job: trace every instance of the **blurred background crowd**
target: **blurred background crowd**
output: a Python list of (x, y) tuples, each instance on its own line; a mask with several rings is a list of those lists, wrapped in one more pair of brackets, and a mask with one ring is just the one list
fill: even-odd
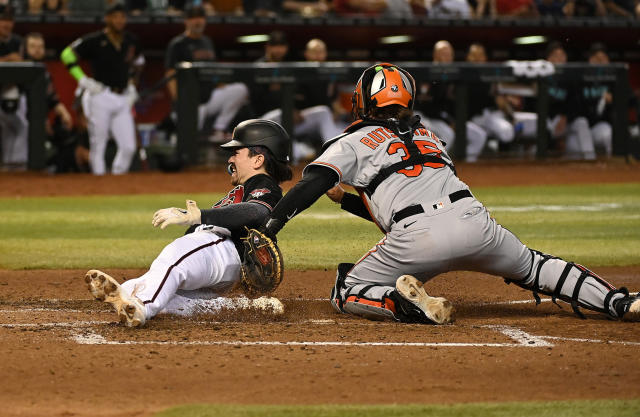
[[(128, 0), (124, 3), (131, 14), (150, 13), (164, 13), (180, 15), (191, 6), (202, 6), (208, 15), (227, 14), (268, 16), (283, 15), (301, 15), (307, 17), (314, 17), (327, 15), (348, 16), (376, 16), (399, 17), (427, 16), (431, 18), (458, 18), (469, 19), (476, 18), (560, 16), (569, 17), (605, 17), (638, 18), (640, 14), (640, 2), (636, 0), (332, 0)], [(83, 13), (104, 11), (112, 1), (108, 0), (3, 0), (20, 12), (27, 12), (32, 14), (47, 13)]]
[[(352, 58), (390, 61), (404, 58), (442, 65), (464, 62), (472, 64), (497, 63), (518, 57), (519, 49), (506, 51), (473, 39), (447, 38), (447, 30), (419, 48), (421, 52), (407, 51), (393, 56), (369, 55), (357, 51), (333, 53), (336, 35), (300, 37), (300, 30), (292, 33), (276, 25), (255, 44), (260, 48), (243, 56), (229, 47), (220, 52), (220, 32), (207, 20), (216, 15), (273, 17), (290, 15), (401, 18), (421, 17), (450, 19), (535, 18), (550, 16), (570, 19), (582, 17), (637, 19), (640, 15), (640, 0), (336, 0), (332, 1), (240, 0), (129, 0), (125, 2), (102, 0), (0, 0), (0, 62), (44, 62), (47, 67), (47, 168), (52, 172), (91, 172), (96, 144), (95, 124), (83, 109), (81, 94), (95, 87), (96, 92), (107, 90), (123, 98), (135, 119), (134, 144), (117, 142), (123, 138), (114, 136), (107, 149), (99, 148), (108, 160), (129, 158), (126, 169), (158, 168), (167, 170), (180, 169), (183, 162), (171, 157), (171, 152), (158, 151), (155, 158), (149, 158), (149, 153), (161, 148), (170, 149), (176, 143), (177, 95), (175, 65), (182, 61), (229, 61), (278, 62), (297, 61), (320, 62)], [(536, 154), (536, 84), (475, 83), (469, 90), (466, 159), (467, 163), (503, 155), (525, 157)], [(550, 97), (548, 126), (552, 155), (566, 159), (603, 160), (612, 156), (612, 116), (613, 89), (611, 83), (594, 83), (587, 86), (552, 83), (548, 92)], [(241, 120), (258, 117), (282, 121), (282, 86), (278, 83), (209, 83), (200, 85), (198, 116), (199, 142), (204, 150), (201, 163), (222, 162), (216, 145), (229, 139), (234, 126)], [(350, 111), (353, 83), (315, 82), (295, 85), (293, 158), (296, 164), (311, 160), (319, 151), (323, 142), (339, 134), (351, 121)], [(108, 75), (95, 76), (96, 57), (78, 46), (88, 33), (73, 33), (79, 39), (71, 44), (55, 31), (39, 32), (42, 26), (30, 26), (28, 17), (41, 14), (68, 16), (81, 13), (97, 14), (106, 21), (98, 20), (97, 33), (132, 33), (136, 46), (136, 64), (127, 61), (127, 70), (140, 66), (129, 87), (114, 84)], [(2, 138), (2, 166), (4, 170), (25, 169), (27, 161), (27, 105), (23, 87), (1, 81), (0, 134)], [(452, 147), (455, 142), (456, 83), (448, 82), (418, 82), (415, 109), (428, 127)], [(612, 54), (607, 44), (594, 37), (588, 40), (586, 48), (568, 48), (570, 37), (555, 39), (544, 37), (533, 54), (529, 49), (527, 59), (543, 59), (557, 66), (571, 62), (605, 66), (624, 57), (618, 48)], [(127, 19), (146, 14), (167, 14), (179, 19), (183, 29), (174, 31), (162, 50), (150, 41), (149, 26), (127, 26)], [(60, 62), (60, 54), (64, 47), (74, 48), (88, 75), (69, 77), (70, 62)], [(631, 137), (638, 137), (637, 93), (633, 91), (628, 105)], [(129, 150), (125, 158), (116, 152), (125, 148)], [(165, 81), (149, 88), (163, 76)], [(628, 34), (638, 39), (637, 30)]]

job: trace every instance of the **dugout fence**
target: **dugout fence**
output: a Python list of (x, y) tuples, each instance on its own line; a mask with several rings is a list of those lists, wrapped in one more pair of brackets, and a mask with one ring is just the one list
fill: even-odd
[[(415, 77), (417, 83), (437, 81), (456, 83), (456, 109), (455, 122), (456, 140), (451, 155), (456, 159), (464, 159), (467, 140), (465, 124), (469, 117), (468, 111), (469, 85), (473, 83), (502, 83), (535, 82), (536, 86), (537, 127), (537, 158), (544, 159), (548, 156), (549, 136), (546, 126), (549, 109), (548, 84), (553, 81), (584, 84), (605, 83), (612, 86), (613, 100), (613, 154), (618, 155), (629, 155), (628, 106), (630, 91), (628, 76), (628, 64), (616, 63), (604, 66), (573, 63), (553, 66), (545, 61), (516, 61), (499, 64), (477, 64), (465, 63), (439, 64), (416, 62), (394, 62), (407, 70)], [(299, 82), (324, 81), (354, 83), (365, 68), (374, 63), (368, 62), (332, 62), (322, 63), (300, 62), (278, 63), (194, 63), (185, 62), (177, 64), (178, 101), (177, 106), (177, 155), (184, 164), (192, 164), (197, 161), (198, 145), (197, 117), (199, 85), (201, 81), (220, 83), (238, 82), (253, 83), (281, 83), (283, 92), (282, 111), (282, 124), (288, 132), (292, 133), (295, 84)]]
[[(628, 64), (618, 63), (602, 66), (574, 63), (554, 66), (552, 75), (548, 73), (549, 67), (535, 60), (538, 64), (530, 62), (491, 64), (454, 63), (445, 65), (417, 62), (397, 62), (396, 64), (410, 71), (417, 82), (446, 81), (456, 83), (456, 140), (451, 155), (457, 159), (465, 159), (466, 135), (465, 123), (468, 119), (469, 85), (476, 82), (495, 83), (535, 82), (538, 86), (536, 99), (538, 118), (537, 157), (542, 159), (548, 156), (549, 135), (546, 126), (549, 103), (546, 86), (553, 81), (587, 84), (606, 83), (612, 86), (613, 100), (613, 154), (623, 156), (630, 155), (628, 104), (630, 96)], [(318, 63), (301, 62), (281, 63), (192, 63), (185, 62), (177, 64), (178, 101), (177, 106), (177, 135), (176, 156), (183, 165), (192, 165), (198, 162), (198, 106), (199, 86), (201, 81), (212, 81), (216, 83), (240, 82), (253, 83), (281, 83), (283, 91), (282, 122), (286, 130), (292, 132), (295, 83), (299, 82), (324, 81), (354, 83), (370, 62), (340, 62)], [(28, 102), (29, 142), (28, 167), (31, 171), (45, 168), (46, 160), (45, 143), (46, 91), (45, 68), (42, 63), (0, 63), (0, 84), (20, 84)]]
[[(46, 163), (45, 144), (45, 121), (47, 112), (46, 93), (45, 67), (42, 63), (18, 62), (8, 62), (4, 63), (0, 63), (0, 85), (17, 84), (26, 96), (27, 100), (28, 139), (29, 143), (28, 150), (28, 169), (33, 170), (43, 169)], [(6, 133), (0, 132), (1, 135)]]

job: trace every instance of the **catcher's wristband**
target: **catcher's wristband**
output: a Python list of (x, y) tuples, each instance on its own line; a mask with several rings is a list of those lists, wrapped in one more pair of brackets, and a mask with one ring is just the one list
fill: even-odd
[(284, 226), (284, 222), (278, 219), (274, 218), (270, 218), (265, 225), (260, 231), (272, 239), (275, 240), (277, 234)]

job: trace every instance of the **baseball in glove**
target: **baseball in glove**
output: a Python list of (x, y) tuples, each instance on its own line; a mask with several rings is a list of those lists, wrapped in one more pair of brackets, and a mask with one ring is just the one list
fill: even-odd
[(283, 279), (284, 265), (282, 256), (278, 247), (274, 241), (266, 235), (255, 229), (250, 229), (246, 238), (243, 239), (244, 251), (244, 260), (241, 267), (241, 275), (240, 286), (245, 294), (249, 297), (253, 298), (269, 294), (275, 290)]

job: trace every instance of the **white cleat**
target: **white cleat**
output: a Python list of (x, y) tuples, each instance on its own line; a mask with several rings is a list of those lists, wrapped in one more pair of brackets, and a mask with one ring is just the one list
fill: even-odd
[(432, 297), (427, 294), (423, 287), (423, 283), (411, 275), (403, 275), (396, 280), (396, 289), (399, 295), (410, 302), (424, 313), (429, 320), (437, 324), (446, 324), (454, 321), (454, 314), (455, 310), (452, 304), (446, 299), (442, 297)]
[(85, 276), (85, 281), (88, 289), (96, 300), (110, 303), (118, 313), (120, 322), (129, 327), (138, 327), (144, 325), (146, 320), (144, 304), (138, 298), (127, 294), (116, 280), (104, 272), (97, 270), (89, 270)]
[(268, 297), (264, 296), (259, 298), (251, 300), (251, 306), (256, 309), (261, 311), (270, 313), (274, 315), (282, 315), (284, 312), (284, 307), (281, 301), (274, 297)]

